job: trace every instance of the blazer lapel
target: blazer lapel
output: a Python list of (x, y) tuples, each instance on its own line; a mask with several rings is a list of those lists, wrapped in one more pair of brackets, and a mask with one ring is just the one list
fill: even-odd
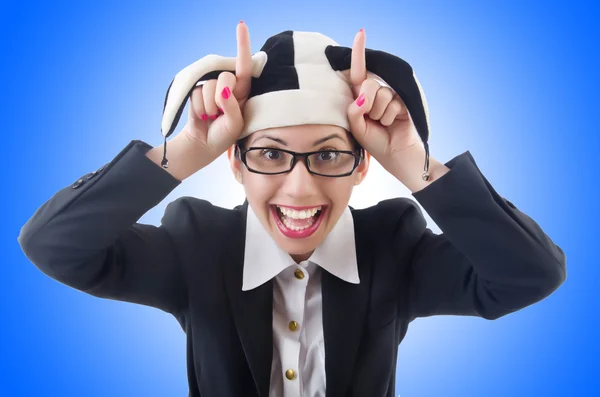
[[(350, 384), (352, 372), (356, 359), (368, 308), (369, 292), (372, 267), (372, 253), (367, 237), (360, 234), (361, 229), (356, 218), (354, 223), (357, 256), (360, 284), (352, 284), (340, 279), (323, 269), (322, 274), (323, 323), (325, 347), (326, 397), (334, 397), (345, 395)], [(270, 382), (273, 348), (272, 310), (273, 288), (272, 280), (250, 291), (242, 291), (247, 205), (247, 200), (243, 205), (236, 208), (233, 212), (235, 219), (227, 224), (232, 230), (230, 243), (225, 254), (224, 269), (225, 283), (229, 297), (236, 327), (260, 397), (269, 397)]]
[(270, 377), (272, 361), (273, 336), (272, 321), (272, 311), (273, 285), (270, 281), (250, 291), (242, 291), (245, 239), (247, 206), (249, 202), (245, 201), (245, 203), (234, 210), (235, 221), (228, 223), (232, 231), (231, 236), (232, 240), (227, 249), (224, 274), (226, 286), (230, 299), (233, 316), (246, 357), (260, 397), (268, 397), (270, 386)]
[(356, 241), (357, 259), (360, 282), (359, 284), (352, 284), (338, 278), (323, 269), (322, 276), (323, 320), (325, 349), (326, 389), (326, 397), (334, 397), (346, 395), (350, 382), (353, 368), (356, 360), (364, 323), (367, 315), (372, 265), (372, 253), (368, 245), (368, 238), (359, 234), (361, 229), (355, 217), (354, 221)]

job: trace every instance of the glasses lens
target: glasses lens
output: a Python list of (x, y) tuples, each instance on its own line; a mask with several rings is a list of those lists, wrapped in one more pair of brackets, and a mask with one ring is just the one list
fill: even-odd
[(276, 149), (251, 148), (246, 153), (246, 162), (248, 167), (253, 170), (265, 173), (275, 173), (289, 171), (293, 155)]
[(352, 172), (354, 167), (355, 158), (352, 154), (333, 151), (323, 151), (313, 154), (308, 157), (310, 170), (314, 172), (323, 175), (334, 176), (346, 174)]

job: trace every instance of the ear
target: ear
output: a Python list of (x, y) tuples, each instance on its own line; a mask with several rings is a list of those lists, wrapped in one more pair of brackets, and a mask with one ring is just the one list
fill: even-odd
[(353, 184), (357, 185), (361, 184), (364, 179), (365, 179), (369, 169), (371, 156), (367, 151), (364, 151), (365, 154), (355, 172), (355, 183)]
[(242, 173), (242, 166), (243, 166), (242, 162), (235, 154), (235, 145), (233, 145), (228, 148), (227, 152), (227, 156), (229, 160), (230, 166), (235, 178), (238, 183), (243, 184)]

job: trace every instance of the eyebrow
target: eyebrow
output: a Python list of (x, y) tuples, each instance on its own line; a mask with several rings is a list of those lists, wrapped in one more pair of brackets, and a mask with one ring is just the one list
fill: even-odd
[[(346, 142), (339, 134), (333, 133), (323, 138), (319, 139), (313, 143), (313, 147), (335, 138), (339, 139), (346, 143)], [(268, 135), (263, 135), (263, 136), (257, 139), (253, 142), (253, 144), (262, 139), (265, 138), (272, 140), (281, 144), (287, 147), (287, 143), (283, 140), (279, 138), (270, 136)]]

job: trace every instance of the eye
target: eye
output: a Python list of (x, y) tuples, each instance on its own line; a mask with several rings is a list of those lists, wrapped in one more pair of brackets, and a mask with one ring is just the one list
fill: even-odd
[(339, 155), (340, 154), (334, 151), (322, 151), (317, 154), (317, 159), (320, 161), (332, 161), (336, 159)]
[(263, 149), (261, 152), (261, 157), (265, 158), (268, 160), (277, 160), (281, 159), (282, 155), (283, 155), (281, 151), (273, 149)]

